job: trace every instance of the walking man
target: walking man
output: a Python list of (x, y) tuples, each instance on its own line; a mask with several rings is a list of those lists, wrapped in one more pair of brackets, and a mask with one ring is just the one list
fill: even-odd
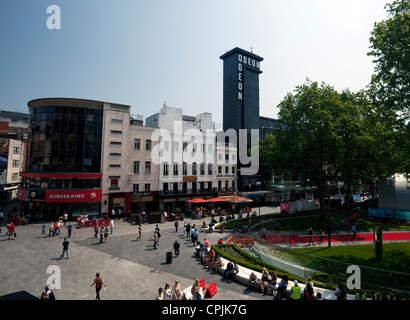
[(94, 227), (94, 237), (97, 238), (98, 232), (98, 227), (96, 224)]
[(158, 231), (156, 229), (154, 232), (154, 249), (157, 249), (157, 246), (156, 248), (159, 239), (158, 235)]
[(110, 223), (111, 234), (113, 234), (114, 224), (114, 220), (112, 219), (111, 218)]
[(63, 246), (63, 251), (61, 257), (62, 258), (63, 258), (65, 251), (67, 255), (67, 259), (69, 259), (69, 251), (68, 253), (69, 241), (68, 243), (67, 238), (64, 238), (64, 240), (62, 244)]
[(174, 225), (176, 229), (176, 233), (178, 230), (179, 222), (176, 220), (174, 224)]
[(308, 246), (310, 246), (311, 243), (315, 246), (313, 239), (313, 230), (311, 226), (308, 230), (305, 230), (308, 232), (309, 236), (309, 242)]
[(70, 238), (71, 237), (72, 227), (71, 223), (69, 223), (67, 227), (68, 233), (68, 238)]
[(178, 258), (179, 255), (180, 243), (178, 243), (178, 239), (177, 241), (176, 239), (173, 245), (175, 253), (175, 254)]

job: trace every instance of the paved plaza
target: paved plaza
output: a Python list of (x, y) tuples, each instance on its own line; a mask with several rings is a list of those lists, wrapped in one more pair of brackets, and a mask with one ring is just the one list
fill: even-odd
[[(108, 236), (108, 243), (99, 243), (99, 238), (94, 238), (94, 228), (77, 228), (77, 223), (71, 222), (74, 226), (69, 247), (69, 258), (61, 258), (63, 238), (67, 235), (67, 230), (63, 227), (59, 236), (48, 237), (48, 227), (49, 222), (45, 222), (47, 229), (47, 236), (42, 237), (41, 231), (42, 223), (25, 225), (16, 227), (17, 236), (13, 241), (6, 236), (7, 228), (3, 225), (0, 237), (1, 267), (0, 280), (0, 297), (18, 293), (19, 298), (39, 297), (49, 277), (54, 277), (55, 265), (61, 272), (61, 289), (54, 289), (57, 300), (95, 300), (95, 289), (91, 285), (98, 271), (107, 285), (106, 291), (101, 291), (101, 300), (154, 300), (159, 287), (163, 287), (168, 282), (172, 288), (175, 280), (179, 280), (182, 290), (193, 284), (195, 279), (204, 278), (206, 286), (215, 281), (218, 291), (212, 300), (271, 300), (272, 297), (250, 291), (241, 283), (227, 283), (220, 273), (213, 273), (206, 269), (194, 255), (194, 248), (190, 238), (183, 236), (183, 225), (185, 221), (200, 227), (204, 220), (208, 225), (210, 218), (199, 220), (184, 219), (176, 233), (173, 221), (160, 223), (161, 233), (160, 243), (156, 251), (153, 246), (153, 235), (156, 224), (143, 224), (142, 240), (137, 240), (138, 226), (122, 220), (116, 220), (113, 234)], [(199, 232), (199, 240), (209, 239), (210, 244), (216, 244), (219, 238), (225, 242), (232, 234), (229, 230), (221, 234), (218, 230), (213, 233)], [(179, 258), (174, 256), (173, 244), (176, 239), (181, 243)], [(172, 263), (166, 264), (166, 252), (173, 252)]]

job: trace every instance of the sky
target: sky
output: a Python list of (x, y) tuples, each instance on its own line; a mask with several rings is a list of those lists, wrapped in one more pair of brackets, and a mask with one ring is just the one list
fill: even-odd
[[(298, 86), (303, 85), (307, 79), (332, 86), (337, 90), (349, 89), (355, 92), (366, 88), (374, 71), (373, 58), (368, 56), (371, 32), (375, 23), (387, 19), (385, 0), (190, 0), (0, 0), (0, 110), (28, 112), (27, 102), (34, 99), (53, 97), (79, 98), (131, 105), (131, 114), (142, 114), (145, 118), (159, 111), (165, 102), (167, 106), (182, 108), (185, 115), (196, 115), (203, 112), (211, 112), (216, 125), (222, 123), (223, 61), (218, 57), (233, 48), (238, 47), (262, 56), (260, 80), (260, 116), (277, 118), (277, 105)], [(53, 15), (46, 11), (51, 4), (60, 7), (61, 29), (49, 29), (46, 21)]]

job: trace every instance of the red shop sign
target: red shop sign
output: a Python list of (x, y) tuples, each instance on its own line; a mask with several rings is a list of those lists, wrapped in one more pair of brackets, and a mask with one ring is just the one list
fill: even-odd
[(47, 190), (45, 193), (45, 202), (86, 202), (101, 201), (102, 197), (102, 189), (98, 190)]

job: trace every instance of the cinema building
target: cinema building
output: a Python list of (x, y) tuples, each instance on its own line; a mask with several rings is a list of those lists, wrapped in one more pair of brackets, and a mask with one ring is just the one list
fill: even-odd
[[(55, 219), (67, 212), (71, 220), (84, 213), (99, 217), (109, 213), (113, 209), (126, 212), (140, 203), (155, 209), (154, 193), (158, 188), (155, 165), (149, 165), (150, 149), (144, 149), (139, 155), (134, 154), (135, 140), (139, 139), (149, 145), (148, 138), (154, 129), (143, 127), (142, 122), (132, 118), (130, 114), (130, 106), (83, 99), (57, 98), (47, 98), (28, 101), (30, 115), (26, 171), (19, 173), (23, 180), (18, 192), (18, 198), (22, 203), (21, 209), (24, 214), (40, 215), (45, 219)], [(136, 161), (142, 161), (150, 170), (138, 175), (134, 174)], [(149, 192), (149, 197), (142, 198), (140, 191)]]

